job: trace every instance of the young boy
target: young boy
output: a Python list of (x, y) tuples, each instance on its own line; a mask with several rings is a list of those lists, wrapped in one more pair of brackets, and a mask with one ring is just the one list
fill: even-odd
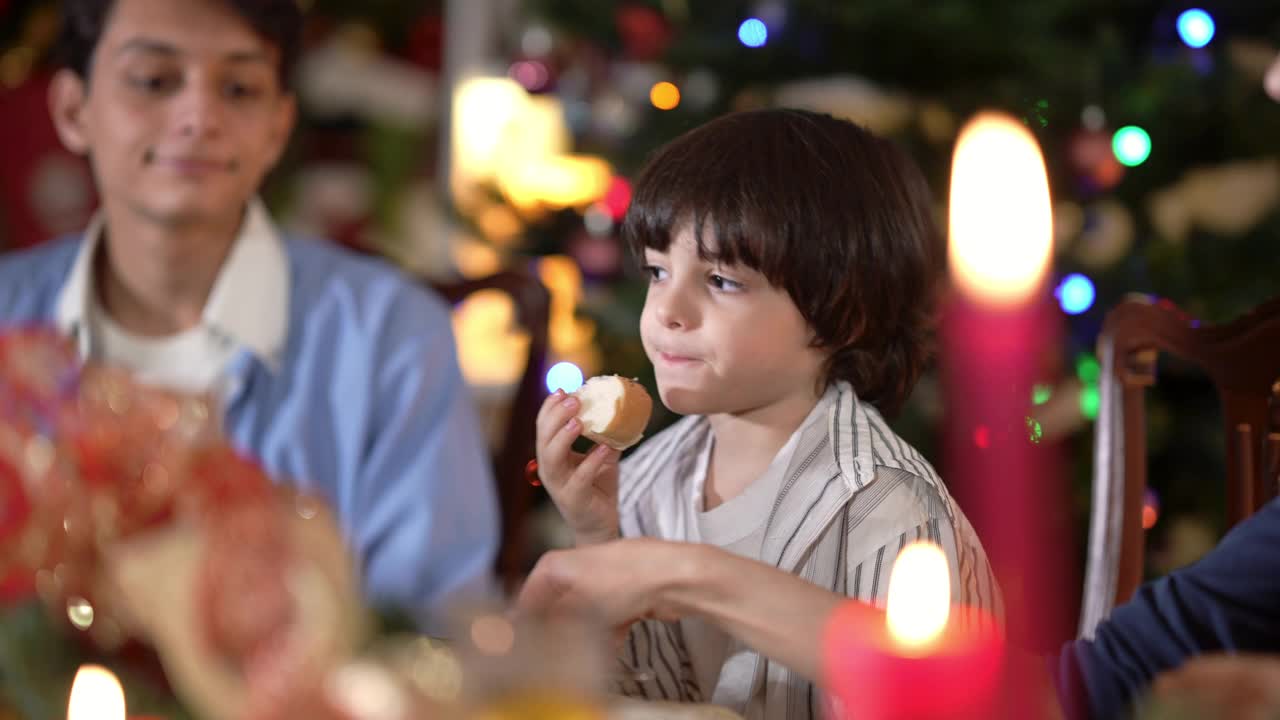
[(86, 233), (0, 259), (0, 325), (52, 324), (75, 339), (86, 358), (128, 368), (149, 384), (216, 395), (225, 410), (225, 429), (236, 446), (258, 458), (275, 477), (292, 479), (331, 501), (350, 546), (362, 564), (365, 591), (373, 603), (405, 608), (427, 623), (428, 611), (453, 592), (485, 588), (497, 545), (498, 510), (483, 442), (456, 362), (448, 308), (390, 267), (346, 253), (327, 243), (281, 236), (255, 193), (283, 151), (294, 121), (295, 101), (288, 84), (303, 22), (294, 0), (65, 0), (62, 48), (66, 64), (50, 85), (50, 106), (59, 136), (69, 149), (89, 157), (102, 206)]
[(811, 684), (818, 674), (821, 624), (835, 606), (848, 596), (883, 605), (891, 563), (905, 544), (922, 538), (940, 544), (949, 559), (953, 601), (1001, 614), (1002, 603), (979, 540), (928, 462), (890, 429), (880, 413), (893, 413), (904, 402), (927, 360), (935, 290), (945, 254), (923, 177), (902, 151), (849, 122), (798, 110), (769, 110), (728, 115), (684, 135), (657, 152), (642, 172), (622, 232), (643, 258), (650, 285), (641, 320), (642, 343), (655, 367), (661, 402), (687, 417), (647, 441), (618, 468), (616, 451), (600, 446), (584, 457), (569, 450), (581, 430), (573, 397), (549, 397), (538, 418), (539, 466), (542, 480), (573, 530), (580, 549), (545, 556), (519, 599), (526, 610), (583, 601), (620, 625), (637, 618), (653, 618), (631, 626), (622, 660), (636, 675), (623, 684), (629, 694), (727, 705), (749, 718), (811, 718), (819, 704)]

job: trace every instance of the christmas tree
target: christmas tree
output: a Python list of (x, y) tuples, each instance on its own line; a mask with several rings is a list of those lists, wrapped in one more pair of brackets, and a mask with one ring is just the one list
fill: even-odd
[[(1054, 283), (1067, 336), (1061, 356), (1069, 377), (1036, 390), (1036, 405), (1064, 395), (1076, 410), (1046, 419), (1038, 434), (1067, 444), (1073, 459), (1074, 521), (1082, 544), (1090, 491), (1091, 423), (1097, 407), (1095, 344), (1106, 311), (1132, 292), (1168, 299), (1203, 322), (1229, 321), (1276, 292), (1280, 186), (1280, 108), (1263, 94), (1262, 77), (1280, 37), (1280, 2), (1215, 2), (1206, 11), (1173, 2), (964, 1), (835, 3), (798, 0), (743, 3), (632, 2), (600, 4), (573, 0), (533, 0), (506, 29), (509, 75), (534, 95), (554, 95), (563, 103), (579, 152), (598, 153), (625, 179), (661, 143), (724, 112), (774, 105), (799, 106), (848, 117), (904, 144), (926, 172), (944, 216), (951, 155), (958, 125), (980, 109), (996, 109), (1018, 117), (1033, 131), (1044, 151), (1055, 203)], [(1161, 382), (1149, 397), (1150, 574), (1159, 574), (1204, 552), (1222, 529), (1223, 442), (1215, 396), (1205, 377), (1172, 361), (1161, 366)], [(637, 281), (606, 271), (589, 286), (583, 310), (597, 321), (603, 363), (608, 370), (646, 376), (635, 330), (644, 291)], [(536, 254), (591, 248), (615, 232), (597, 206), (531, 227), (521, 251)], [(925, 377), (898, 425), (899, 431), (937, 462), (936, 430), (943, 417), (934, 377)], [(581, 266), (592, 267), (592, 256), (578, 251)]]

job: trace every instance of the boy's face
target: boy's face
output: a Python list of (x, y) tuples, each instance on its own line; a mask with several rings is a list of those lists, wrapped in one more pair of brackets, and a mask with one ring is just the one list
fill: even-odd
[(50, 105), (62, 140), (71, 150), (89, 155), (103, 204), (120, 206), (165, 223), (224, 221), (238, 214), (282, 153), (294, 119), (294, 99), (281, 89), (278, 77), (279, 52), (220, 0), (117, 0), (94, 54), (88, 80), (61, 70), (51, 89)]
[(762, 274), (744, 267), (724, 267), (699, 258), (692, 229), (686, 228), (676, 233), (666, 253), (647, 248), (644, 258), (651, 281), (640, 321), (643, 346), (655, 368), (660, 397), (667, 407), (680, 414), (740, 413), (762, 407), (799, 393), (813, 395), (825, 355), (808, 344), (812, 336), (807, 324), (786, 292), (770, 285)]

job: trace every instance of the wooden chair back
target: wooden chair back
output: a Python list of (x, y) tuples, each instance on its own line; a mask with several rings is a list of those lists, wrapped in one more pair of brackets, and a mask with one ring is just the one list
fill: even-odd
[(1225, 489), (1228, 528), (1250, 515), (1276, 495), (1280, 476), (1280, 300), (1278, 296), (1231, 323), (1212, 326), (1202, 325), (1168, 301), (1137, 297), (1123, 302), (1108, 313), (1099, 341), (1101, 407), (1095, 428), (1094, 483), (1080, 634), (1088, 639), (1113, 607), (1130, 599), (1143, 579), (1144, 556), (1143, 500), (1146, 488), (1147, 449), (1144, 389), (1155, 384), (1158, 354), (1168, 353), (1195, 364), (1207, 374), (1218, 394), (1225, 423), (1227, 456)]

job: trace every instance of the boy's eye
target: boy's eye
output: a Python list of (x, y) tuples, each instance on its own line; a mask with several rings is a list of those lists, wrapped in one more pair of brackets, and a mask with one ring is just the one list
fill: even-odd
[(645, 265), (643, 270), (647, 276), (648, 274), (650, 281), (657, 281), (666, 277), (666, 270), (660, 267), (652, 265)]
[(709, 278), (710, 284), (718, 290), (733, 291), (741, 290), (745, 287), (742, 283), (735, 281), (718, 274), (712, 274)]
[(166, 92), (176, 88), (179, 82), (178, 78), (174, 75), (170, 74), (143, 74), (130, 77), (130, 83), (136, 87), (148, 93), (154, 94), (158, 94)]
[(252, 84), (237, 82), (229, 82), (224, 91), (229, 98), (236, 100), (252, 99), (261, 95), (263, 91), (257, 86)]

